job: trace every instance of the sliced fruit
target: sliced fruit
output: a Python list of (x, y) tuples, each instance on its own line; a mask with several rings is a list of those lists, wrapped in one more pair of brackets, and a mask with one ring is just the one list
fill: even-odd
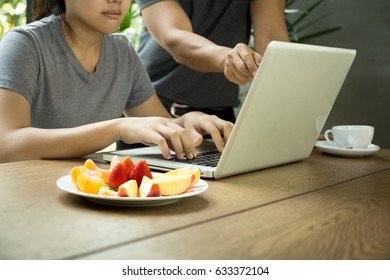
[(134, 180), (137, 182), (138, 186), (140, 186), (143, 178), (145, 176), (151, 179), (153, 178), (152, 174), (146, 161), (144, 160), (140, 160), (134, 167), (134, 168), (131, 173), (129, 179)]
[(201, 172), (199, 168), (192, 169), (188, 167), (184, 168), (169, 171), (165, 173), (160, 175), (159, 177), (166, 176), (174, 176), (187, 174), (191, 174), (195, 176), (194, 185), (196, 185), (200, 179), (201, 175)]
[(85, 167), (89, 170), (94, 170), (98, 169), (97, 165), (95, 163), (92, 159), (87, 159), (84, 163), (84, 167)]
[(76, 166), (72, 168), (70, 173), (72, 181), (76, 186), (78, 188), (77, 180), (78, 176), (82, 173), (88, 173), (88, 169), (86, 167), (82, 166)]
[(118, 196), (123, 197), (137, 197), (139, 193), (139, 189), (136, 181), (134, 180), (129, 180), (118, 187)]
[(145, 176), (145, 178), (148, 178), (148, 179), (142, 181), (142, 182), (139, 189), (139, 196), (142, 197), (157, 197), (162, 195), (161, 192), (159, 185), (153, 182), (153, 180), (152, 180)]
[(111, 187), (116, 189), (121, 185), (127, 181), (128, 181), (128, 175), (126, 166), (121, 162), (121, 163), (116, 164), (114, 168), (111, 171), (109, 175), (108, 181), (108, 185)]
[(110, 188), (111, 187), (106, 186), (99, 188), (99, 195), (108, 196), (118, 196), (118, 193)]
[(131, 173), (133, 170), (135, 166), (131, 158), (129, 157), (131, 156), (125, 156), (125, 157), (122, 162), (125, 166), (127, 170), (128, 174), (129, 178), (131, 174)]
[(110, 165), (110, 170), (112, 170), (115, 166), (117, 164), (120, 162), (119, 159), (120, 158), (116, 155), (115, 154), (111, 160)]
[(89, 172), (91, 175), (99, 177), (105, 180), (106, 184), (108, 182), (109, 174), (110, 174), (110, 170), (104, 169), (97, 166), (95, 162), (91, 159), (87, 159), (84, 164), (84, 167), (89, 170)]
[(159, 186), (162, 195), (165, 196), (178, 195), (184, 193), (194, 186), (195, 179), (195, 175), (191, 174), (181, 174), (179, 175), (163, 176), (153, 179), (152, 181)]
[(105, 181), (107, 185), (110, 173), (110, 170), (106, 170), (100, 169), (102, 170), (94, 170), (89, 172), (90, 174), (94, 176), (99, 177)]
[(95, 194), (99, 194), (99, 191), (101, 187), (106, 186), (105, 182), (102, 178), (90, 175), (89, 173), (82, 173), (78, 175), (77, 180), (77, 185), (80, 190), (86, 193)]

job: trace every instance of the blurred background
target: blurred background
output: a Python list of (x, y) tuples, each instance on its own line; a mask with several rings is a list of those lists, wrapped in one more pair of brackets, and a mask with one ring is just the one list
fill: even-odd
[[(390, 148), (390, 18), (389, 14), (390, 8), (390, 0), (286, 0), (286, 24), (289, 30), (291, 41), (328, 46), (349, 48), (357, 50), (357, 57), (343, 86), (324, 128), (325, 130), (335, 125), (348, 124), (363, 124), (375, 126), (375, 134), (373, 143), (385, 148)], [(30, 19), (30, 8), (33, 1), (0, 0), (0, 39), (12, 27), (24, 24)], [(137, 36), (141, 27), (141, 22), (136, 3), (129, 12), (118, 32), (124, 33), (136, 46), (138, 42)], [(241, 96), (245, 99), (245, 94), (249, 84), (242, 88)]]
[[(341, 30), (314, 38), (309, 42), (315, 44), (356, 49), (357, 56), (345, 83), (338, 97), (331, 113), (325, 125), (324, 130), (334, 125), (345, 124), (366, 124), (375, 126), (375, 133), (373, 143), (383, 148), (390, 148), (390, 14), (390, 0), (326, 0), (311, 13), (314, 18), (323, 15), (329, 15), (309, 28), (316, 29), (335, 26), (340, 26)], [(302, 6), (307, 6), (317, 1), (309, 0), (297, 0), (293, 5)]]
[(25, 0), (20, 1), (14, 0), (0, 0), (0, 40), (8, 30), (16, 26), (20, 25), (25, 24), (26, 20), (26, 15), (27, 1)]

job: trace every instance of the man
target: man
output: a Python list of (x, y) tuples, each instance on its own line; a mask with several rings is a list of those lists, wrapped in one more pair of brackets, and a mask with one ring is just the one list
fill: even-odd
[[(139, 54), (157, 92), (165, 107), (174, 115), (181, 115), (189, 111), (197, 110), (216, 115), (226, 120), (234, 122), (235, 118), (233, 110), (240, 102), (238, 96), (239, 86), (252, 80), (261, 61), (262, 54), (271, 40), (288, 41), (288, 35), (285, 24), (285, 0), (137, 0), (144, 21), (145, 27), (140, 37)], [(252, 25), (254, 34), (254, 51), (248, 45)]]

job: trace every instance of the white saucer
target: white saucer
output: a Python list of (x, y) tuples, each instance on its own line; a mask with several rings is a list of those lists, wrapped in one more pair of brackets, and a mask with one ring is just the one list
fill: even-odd
[(367, 148), (365, 149), (349, 149), (337, 147), (335, 143), (330, 143), (327, 141), (317, 141), (315, 145), (316, 148), (326, 153), (327, 153), (340, 156), (349, 157), (361, 157), (370, 155), (378, 151), (380, 148), (379, 146), (372, 144)]

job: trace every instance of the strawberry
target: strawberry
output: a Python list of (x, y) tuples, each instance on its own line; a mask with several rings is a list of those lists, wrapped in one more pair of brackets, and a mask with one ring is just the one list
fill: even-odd
[(119, 163), (117, 163), (111, 171), (108, 178), (108, 185), (113, 188), (117, 189), (119, 186), (127, 181), (129, 176), (128, 170), (125, 164), (121, 162)]
[(132, 171), (134, 168), (134, 164), (131, 158), (129, 157), (131, 156), (126, 156), (122, 161), (122, 162), (125, 166), (128, 174), (128, 180), (130, 180), (130, 176)]
[(143, 177), (145, 176), (151, 179), (153, 179), (153, 177), (148, 165), (146, 161), (145, 160), (141, 160), (135, 165), (132, 171), (130, 176), (130, 180), (136, 180), (139, 188), (139, 185), (140, 187)]

